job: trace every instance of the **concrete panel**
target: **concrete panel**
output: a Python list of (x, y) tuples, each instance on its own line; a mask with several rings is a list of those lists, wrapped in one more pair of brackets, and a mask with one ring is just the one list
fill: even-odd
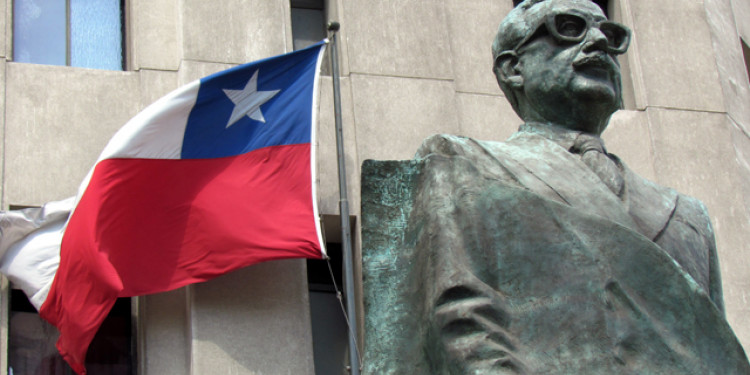
[(178, 82), (180, 86), (209, 75), (236, 66), (233, 64), (202, 62), (185, 60), (182, 63), (178, 72)]
[(285, 260), (258, 264), (192, 287), (191, 310), (192, 345), (191, 374), (225, 374), (246, 375), (269, 374), (314, 374), (312, 340), (305, 264), (305, 260)]
[(746, 105), (750, 102), (750, 83), (741, 46), (741, 42), (737, 34), (736, 26), (732, 14), (732, 8), (730, 0), (705, 0), (705, 7), (713, 39), (713, 51), (720, 78), (720, 82), (728, 112), (732, 118), (744, 128), (746, 132), (750, 131), (750, 106)]
[(727, 317), (744, 346), (750, 348), (750, 331), (744, 314), (749, 308), (750, 301), (748, 287), (750, 283), (750, 217), (745, 207), (741, 177), (732, 140), (731, 126), (726, 115), (697, 112), (654, 109), (648, 111), (655, 152), (655, 170), (658, 182), (700, 199), (706, 204), (715, 230), (725, 295)]
[[(332, 86), (332, 79), (328, 77), (322, 77), (320, 83), (320, 102), (319, 121), (317, 137), (318, 141), (317, 163), (318, 169), (318, 194), (319, 210), (321, 214), (339, 215), (339, 197), (337, 151)], [(355, 135), (355, 123), (351, 103), (351, 87), (349, 78), (341, 78), (342, 112), (342, 124), (344, 140), (345, 161), (346, 165), (348, 194), (350, 209), (350, 215), (358, 215), (360, 210), (359, 177), (359, 169), (360, 163), (357, 157)]]
[(186, 287), (169, 292), (141, 297), (139, 303), (139, 319), (141, 330), (142, 350), (139, 354), (145, 370), (145, 375), (180, 375), (189, 374), (190, 356), (190, 341), (188, 335), (189, 329), (187, 297)]
[(739, 175), (742, 180), (741, 186), (743, 195), (745, 198), (746, 211), (750, 212), (750, 136), (738, 125), (729, 118), (730, 123), (731, 135), (736, 156)]
[[(134, 27), (133, 39), (135, 59), (134, 63), (136, 69), (146, 69), (177, 70), (180, 62), (182, 33), (179, 14), (179, 2), (171, 0), (148, 0), (146, 1), (134, 1), (131, 8), (133, 13), (131, 17)], [(187, 28), (194, 26), (188, 24)]]
[[(644, 110), (646, 107), (645, 90), (639, 52), (638, 39), (633, 37), (628, 52), (618, 58), (621, 67), (623, 104), (625, 109), (633, 109)], [(631, 3), (634, 0), (619, 0), (610, 2), (609, 15), (610, 19), (632, 27), (635, 23)]]
[(138, 75), (134, 73), (15, 63), (7, 63), (6, 109), (6, 150), (4, 202), (11, 204), (37, 204), (74, 195), (81, 181), (115, 131), (136, 114), (140, 106), (139, 83)]
[(7, 38), (13, 34), (7, 29), (12, 25), (11, 20), (12, 20), (11, 13), (8, 8), (8, 0), (0, 0), (0, 20), (4, 21), (0, 27), (0, 57), (4, 58), (9, 56), (8, 49), (6, 48)]
[(444, 6), (442, 1), (417, 0), (384, 0), (380, 1), (362, 0), (347, 1), (344, 10), (347, 26), (347, 30), (349, 67), (352, 73), (365, 73), (400, 76), (449, 79), (453, 77), (449, 36)]
[(461, 93), (456, 94), (457, 109), (460, 127), (460, 134), (478, 139), (485, 140), (503, 141), (518, 130), (519, 125), (523, 122), (515, 113), (505, 97), (501, 96)]
[[(349, 65), (348, 41), (347, 37), (348, 33), (348, 24), (345, 17), (344, 7), (350, 4), (350, 0), (325, 0), (327, 22), (330, 21), (335, 21), (339, 22), (341, 27), (338, 33), (337, 41), (338, 43), (339, 67), (340, 73), (343, 76), (348, 76), (350, 72)], [(329, 61), (328, 53), (330, 52), (326, 52), (325, 60)], [(324, 71), (329, 68), (323, 67)], [(325, 63), (327, 66), (328, 62)]]
[(354, 116), (356, 120), (356, 138), (359, 161), (370, 159), (411, 159), (419, 146), (426, 137), (436, 133), (458, 134), (460, 129), (455, 103), (454, 85), (448, 81), (359, 75), (353, 74), (351, 78), (354, 108)]
[(233, 0), (223, 1), (219, 7), (215, 2), (199, 0), (184, 0), (182, 5), (183, 59), (238, 64), (276, 55), (286, 52), (289, 35), (287, 31), (289, 23), (289, 0)]
[(502, 20), (512, 8), (512, 1), (466, 0), (447, 0), (446, 8), (452, 60), (457, 91), (500, 95), (501, 91), (492, 70), (493, 63), (491, 48), (498, 26)]
[(746, 42), (746, 43), (750, 44), (750, 2), (743, 0), (731, 0), (732, 9), (732, 13), (734, 17), (737, 27), (739, 34)]
[[(736, 331), (741, 337), (746, 350), (750, 349), (750, 321), (745, 317), (750, 316), (750, 272), (746, 272), (738, 274), (724, 276), (724, 293), (726, 299), (733, 301), (734, 311), (731, 318), (732, 325)], [(744, 199), (745, 212), (750, 212), (750, 138), (742, 129), (735, 125), (731, 127), (732, 139), (734, 143), (734, 147), (737, 157), (741, 192)], [(747, 257), (747, 249), (744, 253), (737, 251), (736, 257)], [(742, 233), (747, 237), (747, 232)]]
[(142, 109), (146, 107), (178, 87), (178, 76), (177, 72), (153, 70), (142, 70), (139, 72), (140, 88), (140, 93), (141, 99), (140, 104)]
[(651, 180), (655, 180), (654, 161), (654, 152), (651, 141), (648, 117), (645, 112), (637, 111), (621, 110), (614, 114), (603, 136), (608, 151), (615, 154), (623, 160), (628, 167), (636, 172), (643, 177)]
[(634, 30), (646, 94), (647, 105), (673, 108), (716, 111), (725, 111), (719, 79), (712, 51), (711, 37), (702, 0), (664, 0), (660, 1), (630, 1), (634, 17)]

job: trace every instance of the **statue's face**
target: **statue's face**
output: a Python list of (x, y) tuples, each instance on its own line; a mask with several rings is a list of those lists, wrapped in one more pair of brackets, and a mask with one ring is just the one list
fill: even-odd
[(587, 119), (607, 118), (619, 108), (621, 100), (621, 80), (616, 55), (625, 51), (629, 40), (629, 32), (619, 24), (609, 22), (599, 8), (592, 3), (568, 0), (550, 0), (547, 5), (548, 12), (535, 31), (519, 43), (515, 50), (519, 57), (517, 68), (523, 80), (523, 89), (527, 102), (538, 121), (549, 121), (578, 130), (600, 133), (607, 121), (592, 121), (587, 124)]

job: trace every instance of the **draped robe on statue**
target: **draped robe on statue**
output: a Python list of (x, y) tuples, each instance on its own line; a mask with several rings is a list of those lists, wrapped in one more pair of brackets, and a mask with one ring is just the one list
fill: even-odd
[(365, 374), (750, 374), (746, 355), (725, 319), (715, 242), (706, 209), (699, 201), (638, 177), (616, 158), (625, 184), (621, 196), (615, 195), (577, 155), (567, 152), (576, 133), (548, 127), (526, 125), (506, 142), (486, 142), (443, 134), (426, 139), (415, 161), (367, 162), (363, 168), (363, 264), (366, 312)]

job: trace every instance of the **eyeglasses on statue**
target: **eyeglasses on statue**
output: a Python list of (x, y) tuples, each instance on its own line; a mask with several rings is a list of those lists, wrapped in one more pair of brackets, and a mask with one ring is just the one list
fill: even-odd
[(530, 33), (519, 42), (512, 50), (516, 52), (533, 38), (539, 32), (541, 27), (545, 26), (548, 33), (561, 44), (570, 44), (579, 43), (584, 40), (591, 27), (597, 28), (606, 37), (607, 41), (606, 52), (615, 55), (619, 55), (626, 52), (630, 42), (630, 29), (619, 23), (606, 20), (596, 21), (588, 17), (570, 12), (562, 12), (549, 14), (541, 24), (537, 26), (534, 32)]

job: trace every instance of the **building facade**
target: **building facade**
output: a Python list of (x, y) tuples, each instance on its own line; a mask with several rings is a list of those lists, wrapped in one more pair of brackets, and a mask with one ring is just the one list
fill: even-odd
[[(351, 214), (359, 225), (359, 166), (365, 159), (410, 159), (424, 138), (435, 133), (459, 134), (489, 140), (503, 140), (516, 130), (520, 122), (493, 79), (490, 47), (497, 25), (512, 7), (512, 0), (125, 0), (112, 2), (120, 9), (120, 46), (121, 61), (104, 69), (81, 68), (74, 47), (63, 48), (63, 60), (28, 62), (23, 39), (22, 7), (33, 17), (47, 0), (0, 0), (0, 113), (2, 208), (32, 206), (72, 196), (114, 131), (147, 105), (182, 84), (234, 65), (283, 53), (325, 36), (325, 20), (340, 21), (339, 48), (345, 145)], [(744, 347), (750, 348), (750, 234), (750, 85), (747, 62), (750, 57), (750, 3), (742, 0), (608, 0), (608, 14), (634, 30), (634, 41), (622, 61), (626, 108), (616, 113), (604, 135), (607, 146), (639, 174), (702, 200), (708, 207), (717, 237), (727, 317)], [(306, 261), (290, 260), (256, 265), (204, 283), (161, 294), (134, 298), (130, 303), (130, 374), (316, 374), (328, 374), (321, 362), (341, 363), (345, 357), (341, 341), (340, 315), (327, 320), (324, 310), (337, 315), (335, 295), (308, 282)], [(318, 141), (318, 199), (328, 242), (335, 243), (340, 236), (331, 78), (325, 73), (321, 81)], [(26, 345), (13, 334), (46, 335), (14, 314), (12, 286), (4, 279), (0, 306), (0, 374), (11, 373), (14, 346)], [(63, 27), (63, 43), (73, 43), (77, 36)], [(355, 264), (359, 261), (358, 229), (354, 226)], [(67, 0), (66, 18), (74, 17), (75, 0)], [(324, 327), (331, 337), (321, 339), (312, 327)]]

